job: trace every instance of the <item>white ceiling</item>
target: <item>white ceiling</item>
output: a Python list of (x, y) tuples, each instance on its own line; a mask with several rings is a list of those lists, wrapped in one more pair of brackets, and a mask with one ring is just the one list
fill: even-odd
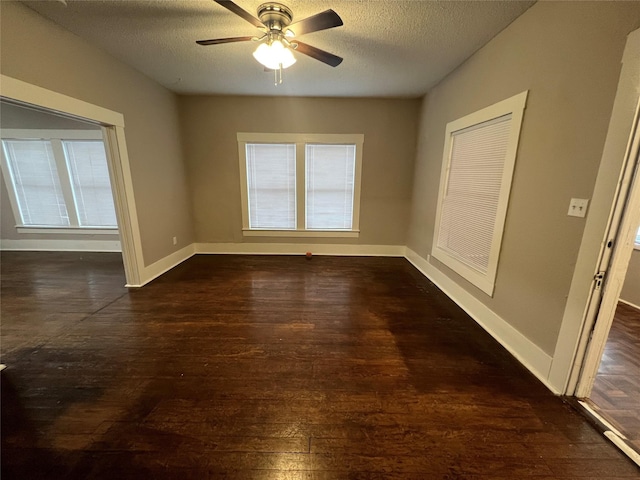
[[(335, 69), (301, 54), (295, 54), (298, 62), (284, 72), (284, 84), (275, 87), (272, 74), (267, 72), (251, 57), (256, 45), (250, 42), (205, 46), (198, 46), (194, 40), (227, 37), (256, 35), (259, 31), (251, 24), (210, 0), (51, 0), (22, 2), (34, 10), (147, 75), (177, 93), (204, 94), (387, 97), (416, 97), (422, 95), (531, 6), (533, 1), (472, 1), (306, 0), (280, 0), (293, 10), (294, 22), (330, 8), (336, 11), (344, 22), (343, 26), (302, 36), (301, 41), (343, 57), (345, 61)], [(257, 7), (266, 0), (234, 0), (237, 4), (255, 16)]]

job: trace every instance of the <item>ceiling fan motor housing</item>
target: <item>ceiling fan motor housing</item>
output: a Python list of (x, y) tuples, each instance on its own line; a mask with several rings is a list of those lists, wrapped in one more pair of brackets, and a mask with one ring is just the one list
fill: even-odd
[(282, 32), (291, 22), (293, 18), (292, 11), (287, 7), (279, 3), (270, 2), (260, 5), (257, 10), (259, 19), (265, 24), (270, 31), (276, 30)]

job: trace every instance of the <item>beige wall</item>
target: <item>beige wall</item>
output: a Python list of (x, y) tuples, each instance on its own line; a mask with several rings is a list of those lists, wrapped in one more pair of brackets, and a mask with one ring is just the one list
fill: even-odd
[[(181, 122), (191, 188), (197, 242), (276, 242), (299, 243), (354, 243), (372, 245), (405, 245), (410, 205), (415, 146), (420, 100), (243, 97), (183, 96), (180, 100)], [(303, 239), (242, 237), (242, 226), (237, 132), (302, 133), (364, 133), (360, 224), (361, 234), (358, 239)]]
[[(193, 242), (191, 215), (179, 131), (176, 96), (140, 73), (123, 64), (104, 52), (40, 16), (21, 4), (13, 2), (3, 2), (0, 29), (0, 69), (1, 73), (123, 114), (136, 203), (143, 247), (144, 263), (148, 265)], [(172, 246), (172, 236), (178, 236), (178, 246)]]
[(0, 101), (0, 128), (5, 129), (35, 129), (76, 130), (100, 130), (100, 126), (49, 112), (26, 108), (22, 106)]
[(640, 307), (640, 250), (635, 249), (632, 253), (625, 280), (620, 296), (621, 299), (636, 306)]
[(446, 123), (523, 91), (529, 90), (494, 295), (490, 298), (433, 258), (431, 263), (476, 297), (545, 352), (553, 355), (584, 226), (586, 220), (566, 216), (570, 197), (588, 198), (592, 195), (619, 75), (621, 58), (627, 34), (640, 26), (640, 2), (538, 2), (431, 91), (422, 111), (414, 184), (413, 206), (408, 246), (426, 259), (431, 250)]

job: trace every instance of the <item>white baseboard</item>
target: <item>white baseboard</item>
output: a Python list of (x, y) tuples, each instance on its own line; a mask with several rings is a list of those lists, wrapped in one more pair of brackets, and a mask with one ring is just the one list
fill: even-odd
[(406, 258), (422, 273), (457, 304), (504, 347), (555, 394), (561, 394), (547, 381), (552, 361), (552, 357), (546, 353), (485, 305), (418, 254), (406, 247)]
[(144, 268), (141, 277), (141, 281), (140, 285), (127, 285), (127, 287), (141, 287), (155, 279), (181, 263), (185, 261), (195, 254), (195, 244), (191, 244), (163, 258)]
[(199, 254), (245, 254), (268, 255), (303, 255), (308, 251), (316, 255), (355, 256), (381, 256), (404, 257), (405, 247), (397, 245), (322, 244), (256, 243), (195, 243), (195, 252)]
[(640, 310), (640, 306), (639, 306), (635, 304), (622, 299), (621, 297), (618, 301), (624, 304), (632, 307), (638, 310)]
[(25, 239), (16, 240), (11, 239), (2, 239), (0, 242), (0, 250), (13, 251), (75, 251), (98, 252), (121, 252), (121, 244), (119, 240), (55, 240)]

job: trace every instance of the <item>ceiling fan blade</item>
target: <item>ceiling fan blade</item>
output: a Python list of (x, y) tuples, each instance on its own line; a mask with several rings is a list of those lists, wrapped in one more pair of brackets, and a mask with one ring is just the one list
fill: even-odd
[(297, 46), (296, 51), (309, 56), (324, 63), (333, 67), (336, 67), (342, 63), (343, 58), (330, 53), (307, 44), (297, 41), (296, 40)]
[(339, 15), (333, 10), (330, 9), (299, 21), (288, 26), (287, 29), (293, 32), (296, 37), (305, 34), (337, 27), (343, 25), (343, 22)]
[(256, 18), (248, 12), (243, 9), (237, 5), (233, 1), (227, 0), (214, 0), (215, 2), (234, 13), (253, 25), (259, 28), (266, 28), (263, 22)]
[(205, 40), (200, 40), (196, 41), (196, 43), (203, 46), (221, 44), (230, 43), (248, 41), (250, 41), (254, 38), (251, 36), (245, 36), (241, 37), (236, 37), (224, 38)]

